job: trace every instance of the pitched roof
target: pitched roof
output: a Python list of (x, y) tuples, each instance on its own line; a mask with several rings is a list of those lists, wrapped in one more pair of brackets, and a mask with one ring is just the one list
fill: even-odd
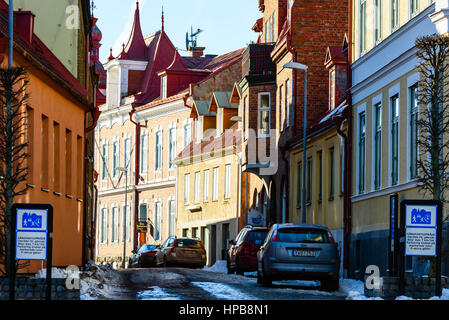
[(193, 105), (197, 112), (199, 116), (216, 116), (216, 113), (214, 112), (210, 112), (209, 109), (209, 102), (204, 100), (194, 100), (193, 103)]
[(144, 61), (148, 58), (147, 53), (145, 41), (141, 30), (140, 17), (139, 2), (136, 2), (136, 10), (135, 10), (133, 26), (132, 28), (130, 37), (127, 44), (124, 48), (123, 52), (120, 54), (119, 58), (122, 59), (131, 60)]

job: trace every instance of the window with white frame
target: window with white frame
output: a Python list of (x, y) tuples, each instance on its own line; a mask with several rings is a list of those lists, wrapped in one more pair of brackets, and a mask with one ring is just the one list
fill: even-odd
[(173, 168), (174, 166), (173, 161), (176, 157), (176, 128), (173, 128), (173, 127), (169, 129), (169, 168)]
[(117, 140), (116, 139), (113, 143), (113, 155), (112, 153), (113, 161), (113, 177), (117, 177), (118, 173), (117, 167), (118, 169), (119, 165), (119, 141)]
[(119, 207), (115, 206), (112, 209), (112, 221), (111, 240), (113, 243), (118, 242), (118, 235), (119, 225), (118, 208)]
[(108, 172), (107, 174), (108, 166), (108, 146), (105, 142), (102, 147), (102, 158), (103, 162), (102, 173), (102, 179), (105, 180), (107, 179)]
[(391, 8), (390, 12), (391, 16), (391, 28), (392, 30), (399, 26), (399, 0), (391, 0)]
[(359, 194), (364, 193), (365, 189), (365, 151), (366, 135), (365, 137), (366, 131), (366, 121), (365, 112), (361, 112), (358, 117), (358, 121), (359, 125), (358, 130), (359, 130), (358, 135), (358, 190)]
[(158, 171), (162, 169), (162, 129), (159, 128), (155, 134), (155, 171)]
[(146, 222), (148, 218), (147, 207), (147, 203), (140, 203), (139, 206), (139, 221), (142, 222)]
[(125, 168), (129, 169), (130, 167), (131, 149), (131, 139), (130, 137), (126, 137), (124, 141), (124, 164)]
[(199, 203), (200, 185), (200, 172), (195, 172), (194, 177), (194, 202), (195, 204)]
[(186, 206), (189, 202), (189, 196), (190, 178), (190, 174), (185, 174), (184, 177), (184, 203)]
[(243, 105), (244, 113), (244, 125), (245, 135), (245, 139), (248, 138), (249, 132), (249, 112), (248, 107), (249, 109), (248, 100), (248, 96), (245, 96), (244, 100), (244, 107)]
[(167, 98), (167, 76), (162, 76), (161, 79), (161, 98), (163, 99)]
[(154, 205), (154, 220), (153, 239), (156, 241), (161, 240), (161, 216), (162, 204), (160, 200), (157, 200)]
[(366, 50), (366, 4), (366, 0), (360, 0), (360, 24), (359, 28), (360, 54), (364, 53)]
[(140, 154), (141, 160), (141, 165), (140, 172), (143, 173), (147, 173), (148, 167), (148, 133), (144, 131), (141, 137), (141, 156)]
[(374, 39), (375, 43), (376, 43), (381, 40), (382, 36), (382, 0), (374, 0)]
[(131, 217), (130, 210), (130, 206), (129, 204), (125, 205), (127, 206), (123, 205), (123, 213), (125, 216), (125, 237), (127, 242), (129, 242), (131, 238), (131, 222), (130, 215)]
[(329, 88), (330, 92), (330, 108), (332, 111), (335, 107), (335, 84), (336, 86), (335, 80), (336, 82), (335, 75), (335, 69), (333, 69), (330, 73), (330, 80), (329, 78), (330, 84)]
[(417, 123), (418, 119), (418, 85), (416, 84), (409, 88), (410, 104), (409, 109), (410, 107), (410, 156), (410, 178), (413, 179), (418, 177), (418, 168), (417, 164), (418, 158), (418, 127)]
[(101, 229), (100, 227), (101, 232), (100, 239), (101, 239), (101, 243), (106, 243), (108, 239), (108, 210), (105, 206), (101, 211)]
[(412, 16), (416, 14), (418, 12), (419, 8), (419, 0), (409, 0), (410, 2), (410, 15)]
[(374, 105), (374, 158), (373, 156), (374, 164), (374, 190), (380, 189), (381, 185), (381, 172), (382, 150), (382, 104), (379, 102)]
[(203, 178), (203, 200), (204, 202), (208, 202), (209, 200), (209, 169), (205, 170), (204, 169)]
[(284, 96), (283, 89), (284, 91), (284, 86), (282, 83), (279, 87), (279, 101), (280, 117), (280, 121), (281, 125), (280, 126), (282, 130), (285, 128), (285, 109), (284, 100)]
[(398, 93), (390, 98), (390, 106), (391, 116), (390, 120), (391, 134), (391, 155), (390, 153), (391, 161), (391, 185), (397, 185), (399, 178), (399, 98)]
[(290, 84), (288, 78), (285, 83), (285, 102), (284, 102), (286, 110), (286, 125), (289, 126), (291, 125), (291, 109), (289, 101), (290, 101)]
[(213, 169), (213, 175), (212, 180), (213, 178), (212, 195), (212, 199), (213, 201), (217, 201), (218, 199), (218, 181), (219, 169), (220, 168), (216, 167), (214, 168)]
[(264, 93), (259, 93), (258, 98), (258, 136), (261, 137), (268, 137), (270, 134), (270, 95), (269, 91)]
[(225, 166), (225, 189), (224, 198), (226, 199), (230, 198), (231, 188), (231, 166), (232, 165), (228, 164), (226, 165)]
[(191, 139), (191, 125), (188, 121), (184, 126), (184, 147), (186, 147), (189, 143), (190, 145)]
[(168, 202), (168, 209), (169, 223), (168, 232), (169, 232), (168, 236), (175, 236), (176, 234), (175, 224), (176, 222), (176, 211), (175, 200), (170, 199)]

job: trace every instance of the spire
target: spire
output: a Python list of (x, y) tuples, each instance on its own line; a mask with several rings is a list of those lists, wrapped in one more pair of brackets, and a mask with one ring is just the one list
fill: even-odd
[(161, 32), (164, 32), (164, 13), (163, 4), (162, 7), (162, 12), (161, 23), (162, 21), (161, 26)]
[(135, 10), (133, 26), (131, 32), (130, 37), (127, 44), (124, 49), (120, 57), (121, 59), (138, 60), (146, 60), (147, 56), (147, 47), (142, 33), (140, 21), (140, 16), (139, 1), (136, 1), (136, 10)]
[(108, 57), (108, 61), (112, 60), (113, 59), (114, 59), (112, 52), (113, 50), (114, 49), (110, 48), (110, 56)]

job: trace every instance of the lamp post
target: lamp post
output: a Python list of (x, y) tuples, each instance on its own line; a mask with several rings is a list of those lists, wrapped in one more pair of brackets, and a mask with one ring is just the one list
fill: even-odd
[(307, 72), (308, 66), (297, 62), (288, 62), (282, 67), (293, 69), (300, 70), (304, 71), (304, 105), (303, 128), (303, 147), (302, 182), (302, 199), (301, 197), (302, 203), (302, 223), (306, 223), (306, 205), (305, 201), (306, 195), (306, 186), (305, 188), (306, 182), (306, 139), (307, 117)]
[(117, 167), (117, 170), (125, 173), (125, 206), (123, 212), (123, 255), (122, 268), (125, 269), (126, 263), (125, 261), (126, 257), (126, 215), (128, 214), (127, 211), (127, 174), (128, 170), (126, 168), (122, 167)]

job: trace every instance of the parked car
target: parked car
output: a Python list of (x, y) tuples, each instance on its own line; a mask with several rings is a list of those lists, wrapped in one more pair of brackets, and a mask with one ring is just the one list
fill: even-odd
[(206, 263), (206, 251), (201, 240), (196, 238), (185, 238), (169, 237), (162, 245), (160, 251), (156, 256), (156, 263), (160, 266), (181, 266), (203, 268)]
[(258, 264), (257, 275), (257, 282), (265, 286), (270, 286), (273, 280), (320, 280), (321, 284), (321, 289), (328, 291), (336, 291), (339, 287), (339, 275), (340, 259), (338, 247), (331, 233), (327, 227), (318, 225), (308, 224), (276, 224), (272, 226), (263, 244), (260, 248), (257, 255)]
[(231, 274), (235, 272), (241, 275), (245, 272), (257, 271), (257, 252), (268, 234), (269, 228), (246, 226), (240, 231), (235, 240), (229, 240), (230, 247), (227, 253), (227, 273)]
[(129, 262), (128, 266), (132, 268), (139, 268), (146, 267), (155, 266), (155, 259), (156, 255), (159, 250), (160, 246), (156, 245), (143, 244), (138, 250), (133, 250), (132, 253), (134, 254), (129, 257)]

